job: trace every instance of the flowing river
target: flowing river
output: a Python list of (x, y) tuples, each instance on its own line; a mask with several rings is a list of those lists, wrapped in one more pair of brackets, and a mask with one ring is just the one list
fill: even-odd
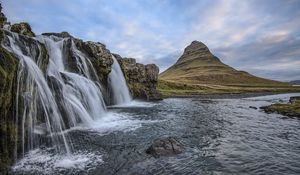
[[(98, 119), (90, 126), (80, 125), (66, 130), (71, 140), (71, 144), (74, 151), (72, 155), (62, 155), (48, 147), (31, 150), (14, 165), (12, 174), (89, 174), (93, 175), (102, 174), (167, 174), (271, 174), (300, 174), (300, 120), (283, 116), (278, 114), (266, 114), (258, 107), (277, 102), (287, 102), (290, 96), (295, 96), (300, 94), (282, 94), (248, 98), (224, 99), (184, 98), (171, 98), (158, 102), (149, 103), (133, 101), (125, 105), (108, 107), (107, 114)], [(145, 153), (145, 151), (155, 139), (169, 136), (176, 137), (185, 147), (184, 152), (175, 156), (155, 158)], [(259, 109), (248, 108), (250, 105)]]

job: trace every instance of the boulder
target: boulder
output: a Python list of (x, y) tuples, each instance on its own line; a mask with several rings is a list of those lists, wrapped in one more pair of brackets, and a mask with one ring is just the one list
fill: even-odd
[(169, 138), (156, 139), (152, 144), (146, 151), (146, 153), (151, 155), (157, 158), (163, 156), (174, 156), (174, 155), (182, 153), (184, 149), (183, 144), (179, 142), (179, 141), (172, 137), (167, 137)]
[(253, 106), (249, 106), (249, 108), (254, 109), (259, 109), (257, 107)]
[(290, 97), (289, 102), (292, 103), (292, 104), (298, 102), (296, 101), (300, 101), (300, 96), (292, 96), (294, 97)]

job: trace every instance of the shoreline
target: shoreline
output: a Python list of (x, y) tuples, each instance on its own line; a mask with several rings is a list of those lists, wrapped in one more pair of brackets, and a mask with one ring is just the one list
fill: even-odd
[(285, 94), (296, 93), (300, 93), (300, 92), (247, 92), (243, 93), (231, 93), (209, 94), (185, 95), (178, 95), (163, 97), (163, 99), (174, 98), (195, 98), (212, 99), (231, 99), (246, 98), (255, 97), (271, 95)]

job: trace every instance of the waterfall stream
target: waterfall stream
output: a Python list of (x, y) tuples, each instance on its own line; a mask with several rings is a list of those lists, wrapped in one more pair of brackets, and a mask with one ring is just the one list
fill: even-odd
[(128, 103), (132, 100), (127, 84), (124, 76), (120, 66), (116, 58), (112, 55), (113, 61), (112, 69), (111, 72), (108, 77), (109, 85), (112, 91), (113, 104), (116, 105), (124, 104)]
[[(38, 36), (29, 42), (25, 40), (29, 38), (7, 31), (7, 37), (3, 43), (3, 47), (15, 54), (19, 61), (17, 76), (16, 99), (16, 125), (20, 127), (15, 131), (20, 134), (21, 148), (16, 147), (17, 153), (22, 153), (23, 157), (26, 152), (44, 145), (49, 146), (49, 143), (59, 153), (72, 154), (72, 139), (65, 130), (77, 126), (91, 126), (95, 120), (99, 119), (107, 113), (106, 107), (101, 90), (99, 79), (90, 61), (76, 46), (72, 38), (61, 38), (54, 36)], [(124, 77), (117, 60), (113, 57), (114, 63), (112, 66), (112, 71), (109, 76), (110, 87), (113, 92), (113, 101), (117, 104), (125, 103), (131, 101), (131, 97)], [(67, 61), (68, 57), (68, 50), (73, 57), (78, 71), (71, 71), (70, 66)], [(45, 51), (47, 51), (49, 58), (48, 63), (45, 63)]]

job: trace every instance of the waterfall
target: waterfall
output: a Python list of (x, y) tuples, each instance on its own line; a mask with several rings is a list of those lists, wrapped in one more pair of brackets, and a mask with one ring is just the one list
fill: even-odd
[(108, 77), (109, 86), (111, 90), (113, 100), (113, 104), (117, 105), (122, 104), (129, 103), (132, 99), (124, 76), (120, 66), (116, 58), (112, 55), (113, 61), (112, 69), (111, 72)]
[[(77, 49), (73, 39), (69, 38), (61, 38), (53, 36), (39, 36), (35, 38), (28, 38), (5, 30), (7, 37), (3, 43), (3, 47), (10, 51), (19, 59), (19, 63), (17, 75), (16, 100), (16, 125), (20, 127), (17, 129), (22, 147), (18, 152), (23, 154), (27, 151), (41, 146), (43, 144), (50, 144), (55, 148), (57, 152), (71, 154), (72, 152), (72, 141), (65, 130), (72, 127), (80, 125), (92, 125), (94, 120), (98, 119), (106, 113), (106, 106), (103, 99), (100, 84), (94, 80), (98, 78), (91, 63), (82, 52)], [(67, 60), (68, 54), (66, 50), (70, 51), (71, 55), (75, 62), (78, 72), (71, 71)], [(45, 63), (46, 58), (45, 51), (47, 51), (49, 58), (48, 63)], [(112, 76), (110, 81), (115, 82), (114, 77)]]

